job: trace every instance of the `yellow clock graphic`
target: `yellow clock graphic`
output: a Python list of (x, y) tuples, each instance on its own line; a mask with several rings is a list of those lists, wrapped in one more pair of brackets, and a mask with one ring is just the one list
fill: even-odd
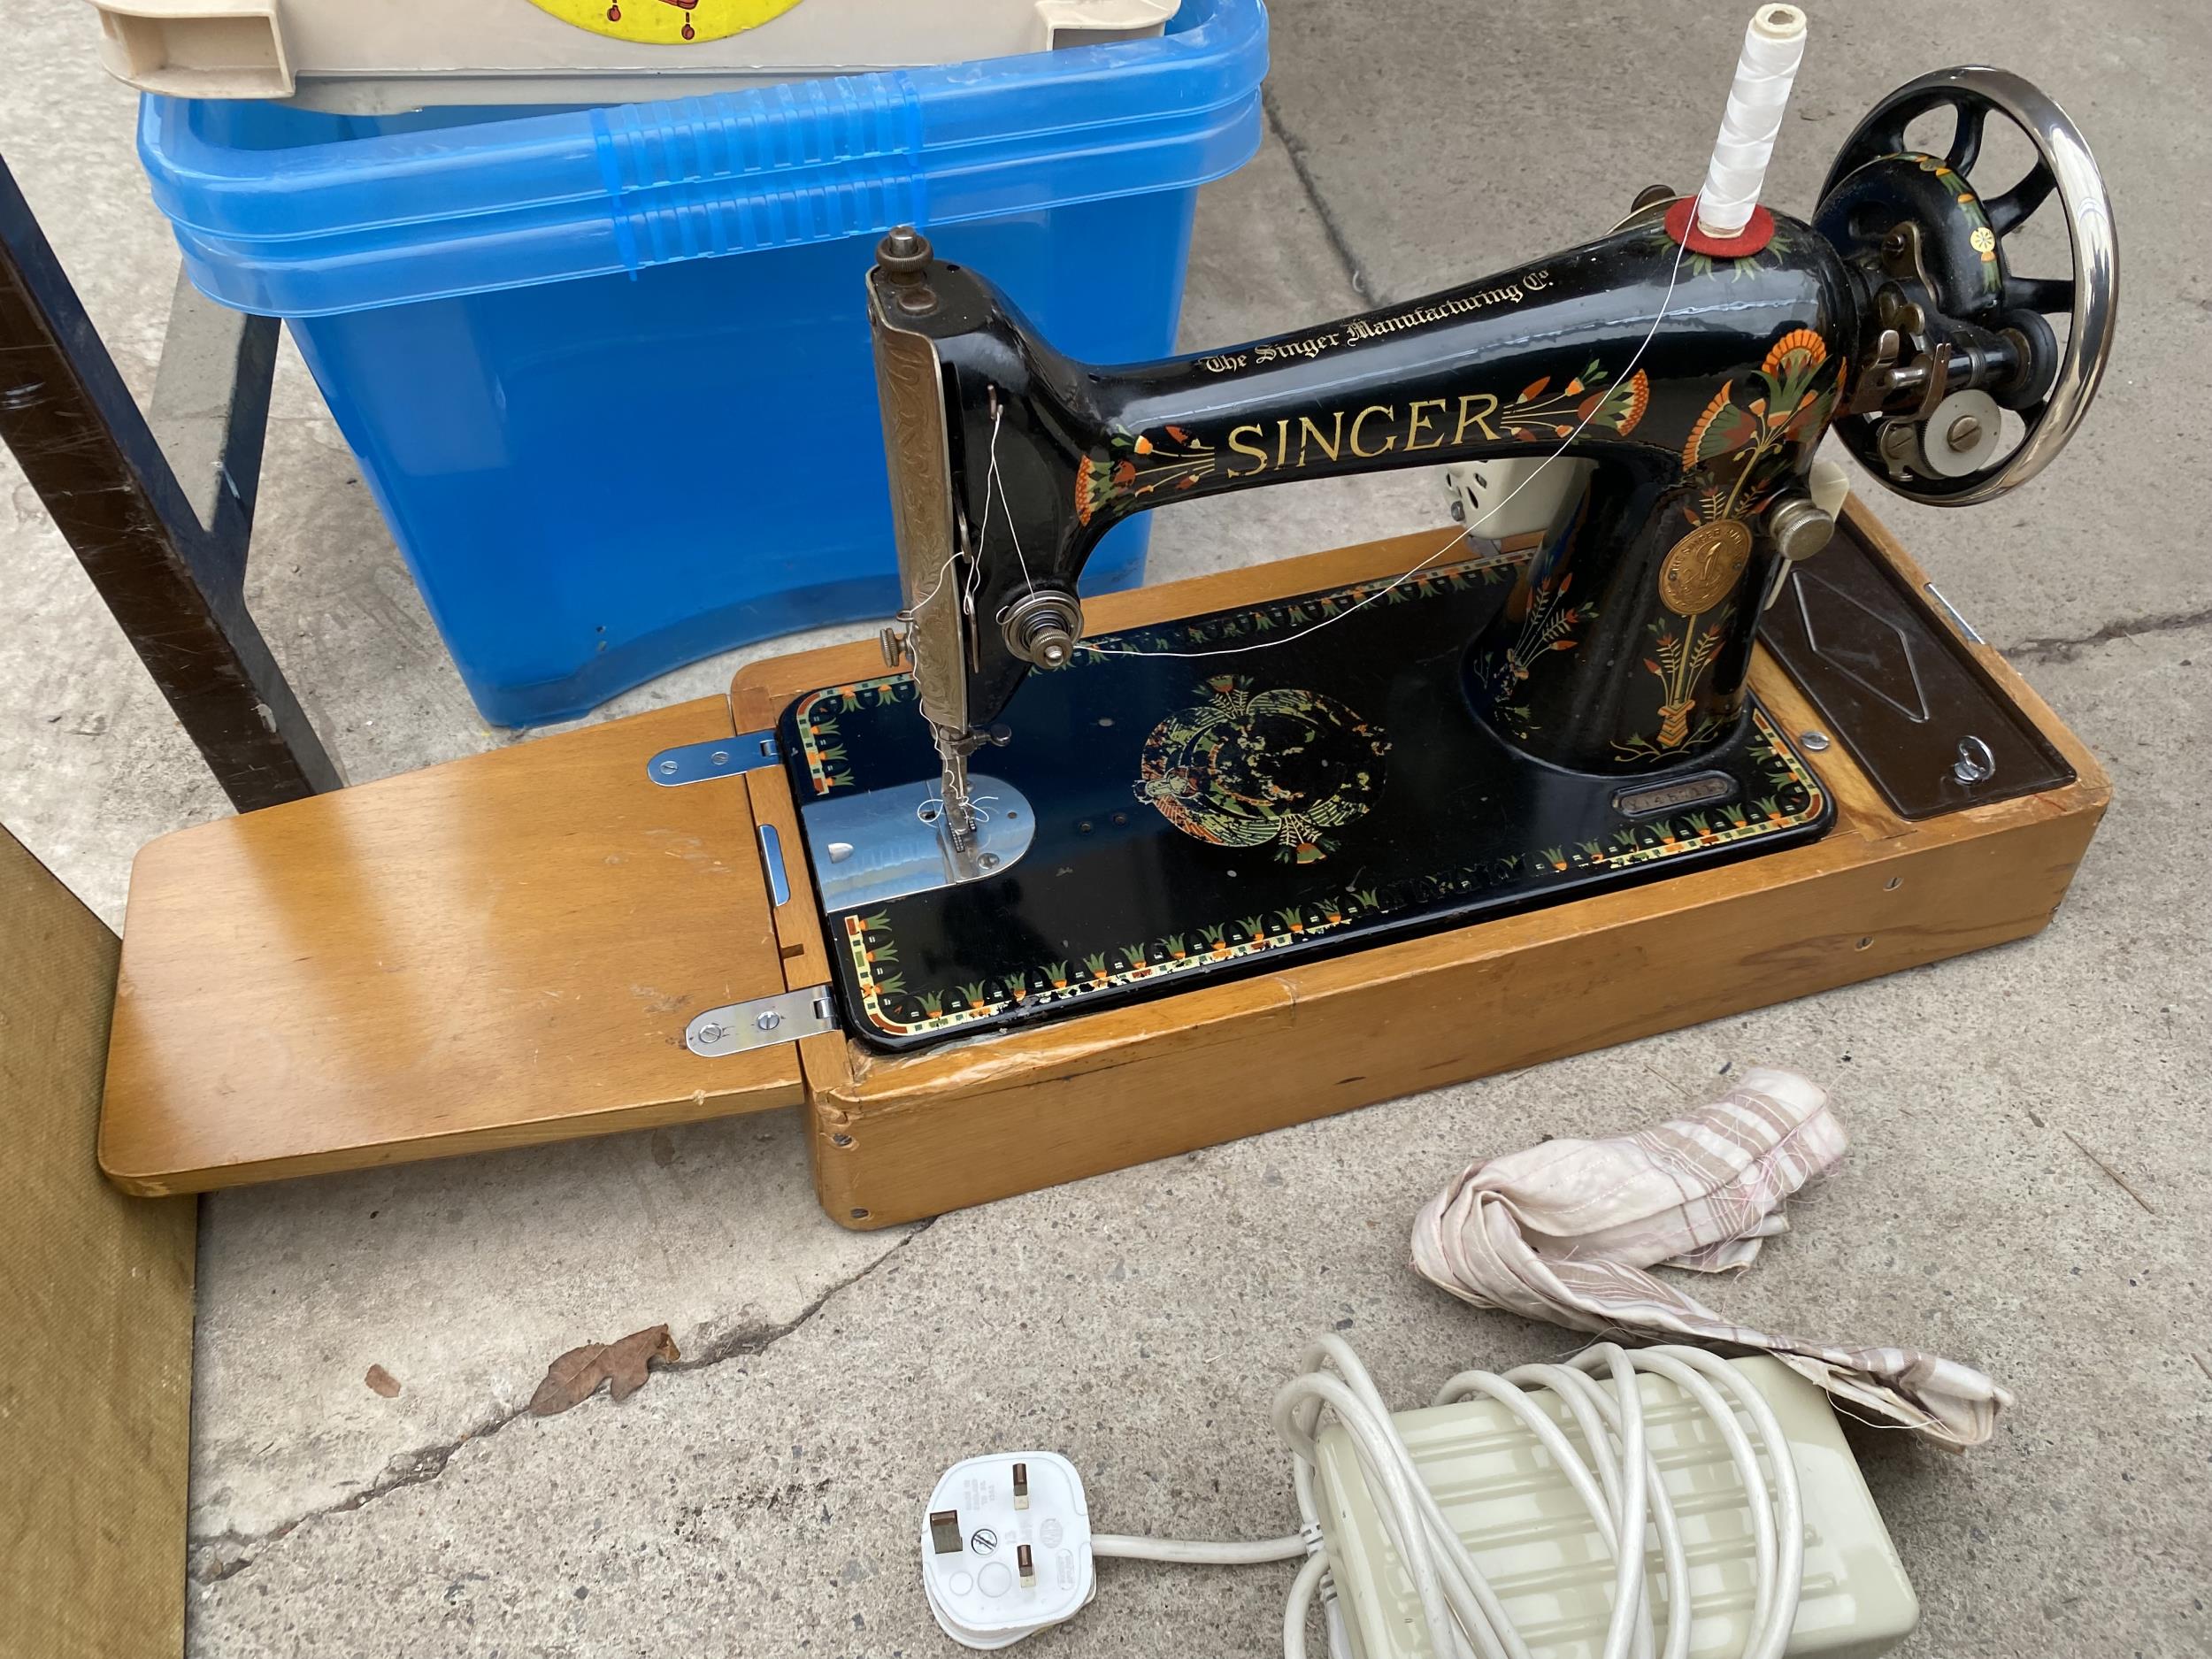
[(647, 44), (680, 44), (726, 38), (767, 21), (798, 4), (798, 0), (531, 0), (538, 8), (571, 24), (600, 35)]

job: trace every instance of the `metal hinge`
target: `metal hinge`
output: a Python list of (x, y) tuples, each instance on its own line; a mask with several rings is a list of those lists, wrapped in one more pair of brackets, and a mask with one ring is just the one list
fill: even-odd
[(693, 1018), (686, 1029), (686, 1046), (695, 1055), (716, 1057), (840, 1030), (833, 999), (828, 985), (797, 989), (707, 1010)]
[(657, 784), (674, 787), (754, 770), (775, 763), (782, 757), (773, 732), (764, 731), (670, 748), (653, 756), (649, 763), (649, 776)]

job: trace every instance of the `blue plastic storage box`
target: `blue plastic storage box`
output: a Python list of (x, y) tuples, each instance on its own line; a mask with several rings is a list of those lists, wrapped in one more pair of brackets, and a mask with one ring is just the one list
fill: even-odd
[[(1063, 349), (1095, 361), (1128, 361), (1172, 350), (1197, 186), (1240, 166), (1258, 145), (1266, 27), (1261, 0), (1187, 0), (1164, 36), (937, 68), (849, 76), (631, 106), (530, 111), (453, 109), (364, 119), (247, 103), (144, 98), (139, 150), (196, 286), (220, 303), (286, 319), (379, 503), (479, 709), (500, 726), (558, 721), (689, 660), (780, 633), (895, 611), (898, 589), (862, 284), (877, 235), (900, 221), (925, 225), (943, 255), (987, 273)], [(1141, 580), (1145, 518), (1108, 537), (1086, 572), (1094, 590)]]

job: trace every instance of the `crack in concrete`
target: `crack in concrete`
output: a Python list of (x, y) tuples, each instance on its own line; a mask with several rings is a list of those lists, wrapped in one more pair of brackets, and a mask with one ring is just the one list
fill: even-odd
[[(203, 1586), (212, 1586), (241, 1573), (259, 1559), (260, 1552), (313, 1519), (357, 1510), (395, 1492), (436, 1481), (463, 1447), (491, 1438), (529, 1412), (527, 1402), (491, 1416), (450, 1440), (395, 1455), (374, 1480), (344, 1498), (305, 1512), (262, 1532), (244, 1535), (232, 1531), (189, 1537), (187, 1549), (192, 1556), (213, 1555), (192, 1569), (191, 1577)], [(788, 1319), (770, 1325), (741, 1325), (709, 1340), (684, 1359), (655, 1364), (654, 1371), (681, 1374), (706, 1370), (734, 1359), (757, 1356), (813, 1321), (835, 1297), (874, 1274), (935, 1223), (933, 1217), (922, 1221), (865, 1267), (828, 1286)]]
[(2038, 637), (2001, 649), (2001, 654), (2015, 664), (2044, 664), (2070, 661), (2094, 646), (2148, 634), (2178, 632), (2212, 624), (2212, 606), (2186, 612), (2157, 613), (2127, 620), (2111, 622), (2085, 635)]
[(1307, 163), (1308, 150), (1304, 142), (1291, 133), (1283, 120), (1271, 88), (1263, 88), (1263, 110), (1270, 129), (1283, 145), (1294, 172), (1321, 224), (1326, 240), (1340, 263), (1353, 292), (1363, 299), (1371, 299), (1360, 265), (1340, 222), (1325, 200)]
[(773, 1325), (741, 1327), (710, 1340), (689, 1356), (657, 1367), (670, 1372), (686, 1372), (707, 1369), (736, 1358), (757, 1356), (813, 1320), (833, 1298), (874, 1274), (911, 1242), (933, 1226), (937, 1217), (929, 1217), (913, 1225), (908, 1233), (867, 1266), (826, 1288), (790, 1319)]

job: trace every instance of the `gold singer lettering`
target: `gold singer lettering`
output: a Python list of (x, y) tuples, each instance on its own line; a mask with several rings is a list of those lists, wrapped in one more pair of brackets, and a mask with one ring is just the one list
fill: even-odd
[(1395, 409), (1387, 405), (1373, 405), (1361, 410), (1352, 421), (1349, 438), (1351, 452), (1356, 457), (1370, 457), (1386, 453), (1396, 447), (1398, 440), (1394, 433), (1375, 449), (1362, 447), (1361, 429), (1371, 418), (1378, 415), (1394, 422)]
[(1463, 442), (1471, 425), (1476, 426), (1486, 441), (1496, 442), (1499, 434), (1488, 425), (1487, 417), (1498, 411), (1499, 398), (1490, 394), (1462, 395), (1459, 401), (1458, 421), (1452, 442), (1455, 445)]
[(1301, 470), (1315, 460), (1340, 465), (1346, 457), (1371, 460), (1400, 449), (1407, 453), (1463, 447), (1473, 442), (1499, 442), (1502, 435), (1491, 421), (1501, 407), (1499, 397), (1489, 393), (1468, 393), (1457, 396), (1416, 399), (1407, 404), (1371, 404), (1352, 411), (1339, 408), (1317, 416), (1279, 417), (1270, 424), (1246, 423), (1229, 429), (1225, 446), (1234, 459), (1217, 474), (1225, 480), (1249, 478), (1263, 472)]
[(1309, 417), (1302, 417), (1300, 422), (1301, 431), (1297, 465), (1302, 467), (1306, 464), (1308, 441), (1323, 452), (1331, 463), (1338, 460), (1343, 439), (1344, 411), (1339, 410), (1333, 412), (1333, 426), (1330, 434), (1325, 437), (1319, 426)]

